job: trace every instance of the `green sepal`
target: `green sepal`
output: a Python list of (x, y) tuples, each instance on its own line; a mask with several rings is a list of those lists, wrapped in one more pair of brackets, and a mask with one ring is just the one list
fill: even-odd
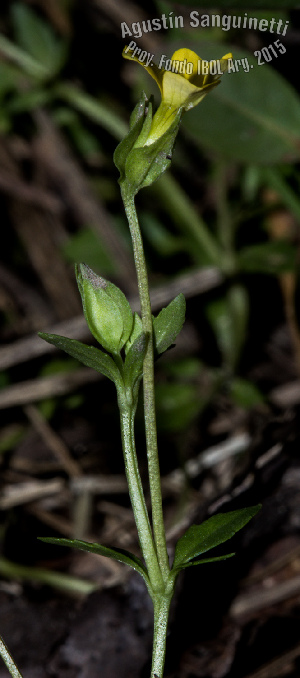
[(143, 364), (147, 348), (148, 340), (148, 334), (142, 333), (134, 342), (130, 348), (126, 356), (124, 366), (124, 378), (125, 386), (133, 390), (141, 378), (143, 373)]
[(123, 330), (121, 338), (122, 346), (126, 343), (130, 336), (133, 328), (133, 314), (129, 303), (126, 297), (120, 288), (109, 281), (107, 283), (106, 292), (109, 297), (116, 303), (121, 312), (122, 319), (123, 323)]
[(99, 372), (110, 379), (117, 385), (123, 387), (122, 378), (118, 368), (112, 357), (106, 354), (96, 347), (86, 345), (74, 339), (67, 338), (59, 335), (51, 334), (41, 332), (37, 334), (43, 339), (49, 343), (64, 351), (85, 365)]
[(138, 572), (144, 579), (149, 584), (147, 569), (139, 558), (130, 552), (122, 549), (108, 547), (97, 543), (81, 541), (83, 540), (61, 538), (43, 537), (38, 537), (39, 540), (44, 542), (53, 544), (64, 547), (69, 547), (74, 548), (110, 558), (118, 561), (129, 566)]
[(142, 188), (150, 185), (155, 181), (167, 170), (171, 163), (171, 159), (174, 145), (177, 134), (182, 113), (182, 109), (179, 109), (173, 122), (169, 128), (158, 140), (151, 144), (140, 147), (138, 139), (136, 146), (129, 152), (125, 165), (125, 179), (133, 196)]
[(119, 180), (121, 184), (125, 178), (125, 166), (128, 155), (132, 149), (142, 130), (145, 118), (145, 108), (148, 101), (145, 93), (143, 92), (140, 100), (135, 107), (130, 118), (130, 131), (119, 144), (115, 150), (113, 158), (115, 164), (120, 173)]
[(184, 295), (181, 292), (175, 299), (171, 301), (169, 305), (161, 310), (157, 317), (153, 319), (154, 342), (156, 351), (159, 355), (160, 354), (167, 350), (172, 344), (181, 330), (185, 320), (185, 316), (186, 304)]
[(210, 550), (232, 538), (236, 532), (243, 528), (256, 514), (260, 509), (262, 505), (258, 505), (242, 509), (225, 513), (220, 513), (210, 518), (199, 525), (192, 525), (182, 537), (178, 541), (175, 548), (175, 555), (172, 570), (180, 570), (184, 568), (195, 558), (201, 554)]
[(146, 142), (149, 135), (152, 123), (152, 102), (151, 98), (146, 102), (147, 106), (145, 109), (145, 116), (143, 126), (141, 131), (133, 147), (133, 148), (138, 147), (143, 147)]

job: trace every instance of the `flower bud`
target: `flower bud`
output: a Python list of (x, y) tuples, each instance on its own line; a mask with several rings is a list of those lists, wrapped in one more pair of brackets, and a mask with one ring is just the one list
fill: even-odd
[(93, 335), (97, 340), (108, 352), (119, 353), (125, 344), (131, 334), (133, 322), (133, 315), (129, 304), (124, 294), (117, 286), (94, 273), (86, 264), (78, 264), (76, 268), (77, 281), (82, 300), (83, 308), (85, 317), (90, 330)]

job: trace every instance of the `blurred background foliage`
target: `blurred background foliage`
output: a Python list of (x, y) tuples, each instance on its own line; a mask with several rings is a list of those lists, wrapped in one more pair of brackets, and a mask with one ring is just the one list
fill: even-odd
[[(299, 313), (299, 215), (300, 99), (298, 71), (300, 28), (299, 10), (272, 3), (272, 9), (247, 11), (237, 3), (230, 11), (221, 2), (217, 10), (198, 9), (203, 14), (231, 13), (290, 22), (285, 36), (251, 29), (189, 28), (189, 13), (198, 3), (153, 0), (149, 3), (66, 0), (2, 0), (0, 22), (0, 197), (3, 240), (0, 269), (2, 336), (2, 426), (1, 451), (10, 451), (28, 435), (26, 406), (33, 402), (41, 417), (59, 427), (61, 408), (79, 419), (97, 414), (105, 442), (119, 440), (110, 427), (115, 420), (114, 395), (110, 385), (90, 385), (87, 392), (85, 378), (75, 362), (49, 353), (31, 338), (36, 331), (61, 326), (82, 315), (74, 282), (73, 263), (82, 260), (103, 275), (112, 278), (129, 296), (136, 293), (129, 238), (111, 155), (128, 128), (129, 117), (142, 89), (158, 103), (160, 95), (145, 70), (122, 60), (122, 49), (130, 38), (159, 59), (162, 53), (170, 57), (179, 46), (191, 47), (204, 59), (218, 58), (230, 51), (240, 61), (239, 72), (224, 75), (221, 83), (199, 106), (184, 116), (170, 172), (137, 198), (152, 289), (165, 294), (165, 302), (182, 290), (188, 297), (187, 326), (175, 351), (157, 364), (158, 427), (163, 441), (171, 434), (170, 448), (183, 446), (200, 449), (206, 439), (197, 432), (193, 441), (184, 435), (216, 401), (221, 411), (265, 407), (272, 389), (289, 379), (296, 379), (300, 364)], [(121, 26), (171, 14), (184, 17), (184, 28), (146, 32), (138, 39), (133, 35), (122, 40)], [(277, 357), (269, 368), (268, 342), (283, 326), (287, 328), (287, 345), (277, 347)], [(254, 53), (274, 44), (279, 39), (282, 51), (263, 51), (263, 66)], [(46, 393), (33, 386), (53, 377), (54, 386)], [(71, 335), (90, 341), (81, 324)], [(161, 462), (165, 472), (175, 463), (166, 456)], [(28, 380), (33, 388), (28, 396), (21, 388)], [(246, 72), (240, 64), (245, 58), (251, 68)], [(121, 461), (113, 463), (113, 470), (121, 470)], [(8, 344), (12, 346), (8, 362), (5, 351)], [(81, 457), (73, 440), (73, 452)], [(24, 408), (17, 417), (15, 406)], [(65, 381), (73, 372), (74, 382)]]

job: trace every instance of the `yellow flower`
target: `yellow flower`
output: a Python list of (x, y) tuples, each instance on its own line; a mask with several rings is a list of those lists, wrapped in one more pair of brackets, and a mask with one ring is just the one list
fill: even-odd
[(155, 64), (147, 65), (141, 62), (135, 54), (136, 50), (126, 46), (123, 51), (123, 57), (135, 61), (143, 66), (156, 82), (161, 92), (162, 101), (153, 119), (149, 135), (143, 145), (150, 145), (158, 139), (168, 130), (179, 110), (186, 111), (197, 105), (209, 91), (219, 84), (221, 76), (228, 68), (228, 59), (233, 58), (230, 52), (220, 59), (208, 62), (202, 59), (192, 50), (185, 48), (177, 50), (166, 64), (168, 68), (160, 68)]

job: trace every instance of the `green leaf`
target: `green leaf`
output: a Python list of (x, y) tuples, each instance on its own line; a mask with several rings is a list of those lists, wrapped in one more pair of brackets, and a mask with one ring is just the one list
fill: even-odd
[(148, 342), (148, 336), (143, 332), (134, 342), (130, 348), (126, 356), (124, 366), (124, 377), (125, 385), (130, 388), (133, 389), (142, 376), (143, 372), (143, 364)]
[(12, 7), (12, 17), (17, 40), (20, 46), (40, 64), (46, 68), (49, 76), (53, 76), (63, 65), (66, 55), (66, 43), (56, 37), (51, 27), (26, 5), (19, 3), (15, 3)]
[(81, 362), (85, 365), (99, 372), (110, 379), (117, 385), (121, 385), (122, 381), (120, 372), (116, 364), (112, 358), (99, 349), (92, 346), (88, 346), (74, 339), (63, 337), (59, 335), (51, 334), (41, 332), (38, 333), (40, 337), (49, 343), (64, 351)]
[(185, 320), (185, 315), (186, 305), (184, 296), (181, 292), (167, 307), (162, 309), (157, 317), (153, 319), (153, 324), (155, 347), (158, 354), (160, 354), (167, 350), (172, 344), (181, 330)]
[(231, 553), (221, 556), (217, 557), (207, 558), (189, 562), (184, 565), (179, 569), (186, 569), (186, 568), (198, 565), (203, 564), (214, 562), (217, 562), (229, 559), (235, 555), (235, 553)]
[(242, 249), (238, 254), (239, 265), (242, 270), (249, 272), (271, 274), (275, 275), (294, 270), (296, 265), (297, 250), (290, 242), (282, 239), (249, 246)]
[(114, 559), (131, 567), (138, 572), (143, 577), (146, 582), (148, 582), (148, 576), (147, 569), (139, 558), (130, 552), (122, 549), (112, 548), (98, 544), (98, 543), (87, 542), (75, 539), (74, 540), (62, 538), (39, 537), (38, 539), (44, 542), (62, 546), (74, 548)]
[[(277, 72), (266, 63), (258, 66), (258, 57), (244, 50), (233, 48), (233, 60), (248, 59), (249, 71), (245, 72), (241, 63), (238, 72), (225, 73), (220, 84), (200, 104), (183, 117), (183, 125), (187, 133), (203, 146), (236, 161), (248, 163), (272, 164), (300, 158), (300, 130), (299, 126), (300, 112), (300, 99), (293, 87)], [(200, 56), (208, 60), (218, 58), (219, 53), (224, 54), (224, 48), (218, 43), (206, 44)], [(187, 45), (198, 53), (200, 45)]]
[(201, 524), (191, 526), (183, 536), (178, 541), (176, 545), (173, 569), (182, 569), (188, 563), (197, 556), (210, 550), (232, 538), (234, 534), (246, 525), (256, 514), (260, 509), (262, 505), (258, 505), (226, 513), (220, 513), (210, 518)]

